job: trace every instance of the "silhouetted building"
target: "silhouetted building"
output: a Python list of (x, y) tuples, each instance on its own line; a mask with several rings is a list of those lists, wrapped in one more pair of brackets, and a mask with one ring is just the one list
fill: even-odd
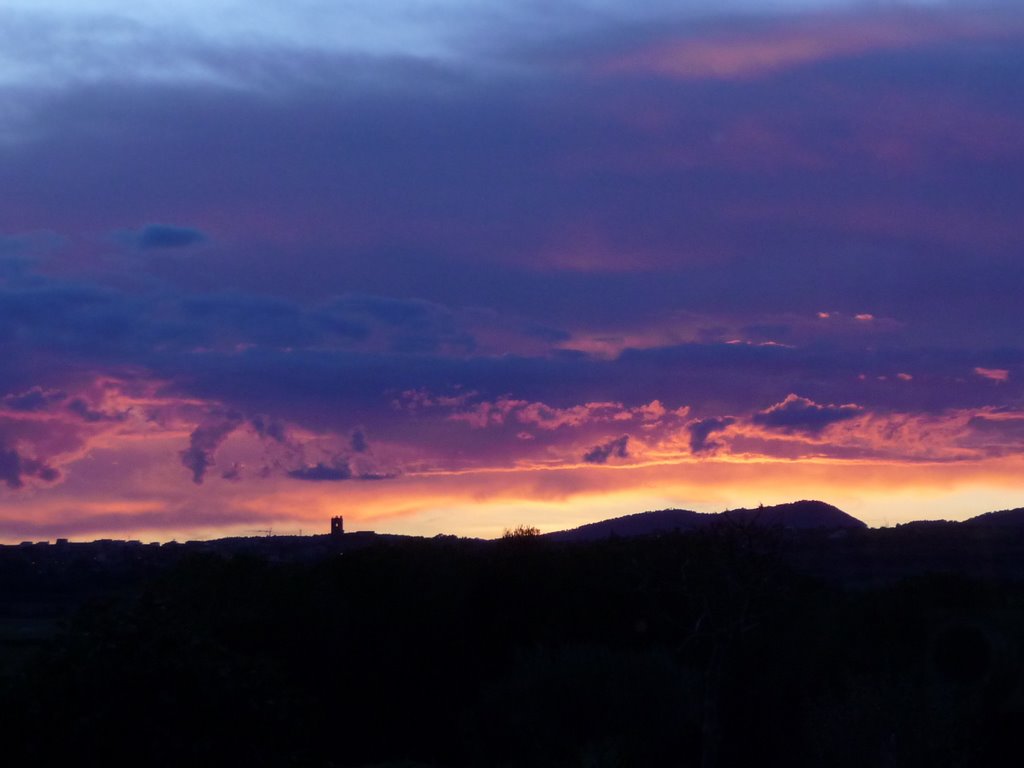
[(331, 537), (338, 539), (342, 537), (344, 533), (343, 522), (343, 516), (335, 516), (331, 518)]

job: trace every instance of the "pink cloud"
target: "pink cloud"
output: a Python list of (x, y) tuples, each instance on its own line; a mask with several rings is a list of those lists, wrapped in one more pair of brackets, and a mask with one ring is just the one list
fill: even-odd
[(1005, 382), (1009, 381), (1010, 377), (1009, 371), (1005, 369), (1001, 369), (980, 367), (975, 367), (973, 371), (975, 375), (997, 382)]
[[(262, 438), (254, 428), (237, 428), (217, 448), (217, 467), (253, 478), (253, 470), (267, 460), (279, 462), (276, 469), (258, 482), (233, 483), (212, 472), (203, 486), (193, 486), (178, 459), (203, 410), (196, 403), (146, 397), (146, 409), (165, 411), (159, 424), (144, 418), (141, 401), (123, 422), (82, 423), (86, 432), (72, 432), (67, 452), (54, 454), (54, 464), (66, 470), (60, 482), (42, 493), (24, 492), (23, 501), (0, 515), (0, 536), (41, 536), (95, 533), (163, 538), (220, 535), (260, 527), (294, 531), (301, 527), (312, 528), (338, 510), (379, 530), (373, 520), (391, 520), (395, 530), (417, 530), (416, 525), (439, 524), (418, 518), (434, 509), (473, 509), (484, 515), (493, 500), (497, 515), (511, 503), (572, 498), (576, 494), (623, 494), (623, 503), (637, 505), (636, 488), (672, 489), (682, 476), (698, 477), (721, 492), (747, 472), (756, 474), (777, 465), (781, 492), (785, 492), (784, 476), (794, 482), (820, 464), (823, 479), (835, 466), (875, 466), (896, 476), (902, 471), (926, 476), (913, 467), (940, 465), (957, 474), (964, 465), (977, 465), (976, 474), (990, 463), (1024, 455), (1024, 412), (1003, 409), (955, 410), (937, 414), (877, 413), (865, 408), (816, 430), (786, 430), (755, 422), (750, 414), (713, 422), (714, 451), (691, 452), (686, 408), (673, 410), (656, 401), (632, 409), (602, 402), (545, 411), (547, 422), (560, 421), (561, 427), (523, 432), (518, 412), (534, 413), (507, 397), (499, 407), (510, 431), (502, 453), (485, 456), (482, 464), (470, 451), (445, 458), (434, 455), (423, 472), (410, 472), (387, 483), (304, 483), (287, 477), (285, 469), (301, 465), (283, 454), (283, 444)], [(324, 463), (349, 436), (296, 432), (288, 440), (301, 448), (304, 467)], [(795, 395), (777, 404), (779, 410), (817, 413), (830, 407)], [(58, 423), (75, 424), (58, 413), (59, 419), (23, 421), (39, 431)], [(438, 409), (436, 424), (465, 431), (466, 423), (452, 424), (444, 410)], [(461, 521), (451, 518), (447, 530), (467, 531), (471, 515)], [(658, 425), (653, 431), (637, 433), (645, 423)], [(936, 479), (948, 470), (930, 469)], [(451, 406), (471, 410), (472, 403)], [(630, 421), (614, 417), (631, 413)], [(352, 465), (353, 475), (365, 471)]]
[(869, 15), (826, 14), (744, 25), (722, 25), (717, 28), (700, 30), (699, 36), (684, 36), (603, 60), (597, 70), (602, 73), (651, 73), (683, 79), (735, 79), (757, 77), (816, 62), (874, 51), (914, 48), (942, 41), (970, 40), (1006, 37), (1020, 32), (1020, 21), (989, 15), (895, 12)]
[[(477, 403), (463, 410), (450, 414), (448, 418), (453, 421), (461, 421), (476, 429), (482, 429), (494, 426), (501, 426), (505, 424), (510, 414), (518, 409), (530, 407), (526, 401), (500, 397), (497, 401)], [(446, 403), (439, 402), (443, 407)], [(454, 404), (460, 406), (461, 402)]]
[[(109, 497), (121, 494), (119, 474), (130, 471), (137, 457), (148, 456), (142, 445), (161, 446), (162, 454), (145, 459), (177, 482), (190, 478), (198, 485), (211, 478), (232, 480), (289, 476), (308, 464), (329, 463), (345, 464), (354, 479), (392, 478), (396, 472), (389, 458), (371, 450), (363, 434), (359, 450), (353, 447), (350, 433), (315, 434), (277, 420), (235, 411), (216, 401), (182, 397), (164, 391), (162, 381), (99, 377), (57, 391), (37, 388), (0, 397), (0, 485), (0, 493), (23, 494), (35, 488), (59, 486), (76, 477), (85, 466), (99, 485), (91, 486), (91, 493)], [(101, 473), (94, 467), (97, 457), (120, 456)], [(444, 404), (461, 400), (441, 398)]]
[(455, 400), (434, 397), (425, 393), (414, 393), (413, 400), (417, 407), (427, 406), (451, 410), (446, 417), (449, 421), (462, 422), (475, 429), (501, 427), (513, 422), (549, 432), (565, 429), (576, 429), (599, 423), (637, 421), (648, 427), (668, 419), (683, 419), (690, 410), (685, 406), (672, 410), (667, 409), (658, 399), (632, 408), (619, 402), (609, 401), (589, 402), (567, 407), (555, 407), (542, 402), (532, 402), (503, 396), (493, 401), (471, 402), (473, 395)]
[(991, 458), (1024, 455), (1024, 412), (985, 408), (980, 410), (956, 409), (934, 414), (904, 413), (876, 413), (863, 408), (816, 431), (782, 430), (751, 419), (739, 422), (721, 437), (719, 454), (726, 456), (799, 460), (817, 458), (880, 461), (911, 464), (921, 462), (947, 463), (984, 461)]
[(515, 414), (517, 420), (521, 423), (531, 425), (546, 430), (554, 430), (566, 427), (574, 428), (597, 421), (616, 421), (633, 418), (633, 414), (620, 403), (614, 402), (592, 402), (566, 408), (551, 407), (543, 403), (536, 402), (524, 404)]

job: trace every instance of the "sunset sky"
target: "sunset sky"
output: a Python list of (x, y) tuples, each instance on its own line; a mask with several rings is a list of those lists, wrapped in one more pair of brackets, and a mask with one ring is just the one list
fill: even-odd
[(491, 536), (522, 522), (550, 531), (620, 514), (672, 506), (706, 511), (819, 497), (876, 526), (924, 518), (956, 519), (1024, 504), (1024, 15), (1021, 3), (736, 0), (630, 3), (620, 0), (235, 1), (5, 0), (0, 5), (0, 540), (209, 537), (258, 531), (325, 533), (330, 514), (344, 514), (347, 529)]

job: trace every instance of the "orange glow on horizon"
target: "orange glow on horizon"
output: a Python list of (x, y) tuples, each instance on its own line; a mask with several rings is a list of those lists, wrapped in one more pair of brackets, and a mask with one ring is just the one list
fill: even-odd
[[(488, 538), (500, 535), (505, 528), (524, 522), (548, 531), (569, 528), (605, 518), (662, 508), (685, 508), (705, 512), (814, 498), (831, 503), (875, 527), (920, 519), (964, 519), (990, 510), (1022, 506), (1020, 480), (1024, 459), (1014, 458), (978, 462), (894, 463), (824, 459), (801, 461), (729, 458), (652, 462), (643, 465), (501, 468), (415, 474), (382, 483), (308, 483), (280, 480), (267, 487), (228, 490), (212, 486), (192, 491), (190, 499), (79, 503), (41, 495), (27, 501), (19, 519), (52, 526), (49, 535), (25, 535), (11, 519), (4, 522), (0, 538), (12, 544), (25, 538), (140, 538), (166, 540), (253, 534), (253, 529), (273, 529), (280, 533), (323, 532), (331, 515), (344, 514), (347, 529), (430, 536), (441, 533)], [(94, 526), (89, 521), (101, 512), (106, 525)]]

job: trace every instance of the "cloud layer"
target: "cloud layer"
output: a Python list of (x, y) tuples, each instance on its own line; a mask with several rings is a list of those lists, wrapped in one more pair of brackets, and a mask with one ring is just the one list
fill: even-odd
[[(912, 468), (924, 491), (961, 476), (983, 490), (1000, 487), (1024, 448), (1024, 322), (1019, 312), (1024, 241), (1024, 14), (1010, 5), (825, 3), (648, 4), (641, 12), (609, 0), (547, 6), (509, 4), (484, 12), (455, 0), (437, 3), (428, 23), (412, 4), (310, 3), (233, 17), (224, 3), (206, 3), (191, 16), (161, 6), (48, 2), (7, 4), (0, 14), (6, 75), (0, 81), (0, 186), (12, 193), (0, 214), (0, 539), (67, 530), (208, 534), (344, 509), (414, 527), (443, 519), (462, 531), (483, 530), (473, 516), (528, 510), (533, 503), (619, 497), (625, 511), (650, 499), (650, 482), (666, 489), (658, 503), (695, 507), (725, 497), (746, 464), (812, 478), (818, 466), (868, 466), (898, 486), (892, 468)], [(671, 474), (703, 466), (721, 495)], [(856, 481), (828, 500), (857, 503)]]

